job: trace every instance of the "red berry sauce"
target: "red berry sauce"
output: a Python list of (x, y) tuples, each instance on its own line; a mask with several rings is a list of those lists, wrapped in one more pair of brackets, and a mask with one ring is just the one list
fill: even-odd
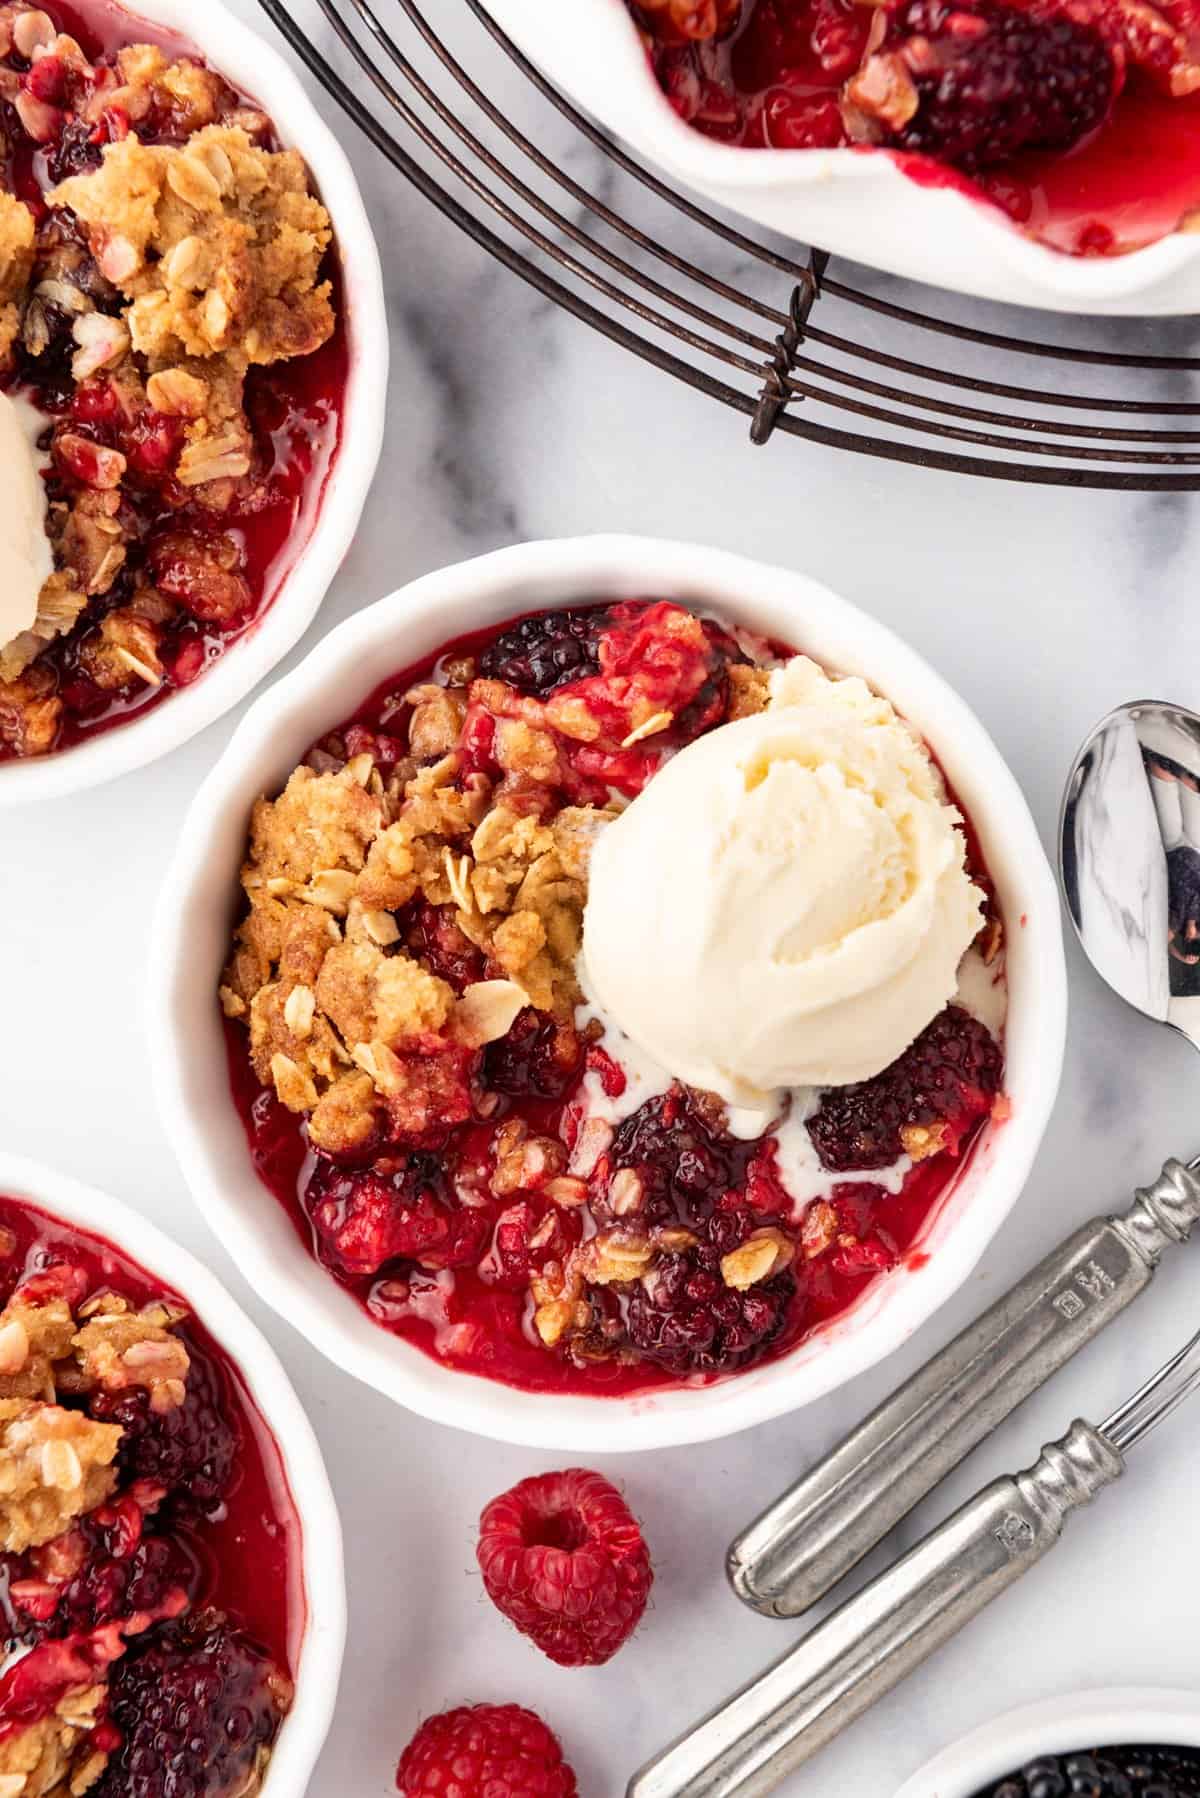
[[(138, 1610), (154, 1610), (166, 1588), (183, 1586), (190, 1601), (188, 1616), (213, 1607), (285, 1672), (294, 1669), (306, 1620), (300, 1572), (300, 1528), (277, 1445), (255, 1407), (241, 1373), (180, 1296), (100, 1237), (67, 1225), (23, 1201), (0, 1196), (0, 1230), (14, 1246), (0, 1265), (0, 1307), (34, 1275), (69, 1268), (74, 1298), (111, 1289), (137, 1308), (163, 1298), (189, 1312), (175, 1330), (189, 1351), (188, 1400), (164, 1418), (150, 1416), (142, 1390), (91, 1396), (90, 1415), (125, 1428), (116, 1463), (119, 1484), (111, 1500), (79, 1520), (88, 1551), (79, 1572), (66, 1584), (41, 1593), (29, 1555), (0, 1555), (0, 1624), (9, 1643), (45, 1643), (78, 1638)], [(160, 1507), (143, 1518), (127, 1495), (140, 1479), (169, 1489)], [(143, 1657), (162, 1631), (178, 1627), (169, 1616), (130, 1640)], [(16, 1723), (0, 1699), (0, 1735)], [(130, 1527), (141, 1538), (130, 1552)], [(59, 1404), (75, 1402), (60, 1393)]]
[[(854, 1151), (873, 1088), (846, 1089), (858, 1108), (826, 1136), (851, 1142), (825, 1211), (811, 1204), (801, 1226), (776, 1169), (774, 1136), (745, 1141), (731, 1137), (709, 1099), (676, 1086), (620, 1121), (591, 1173), (587, 1203), (561, 1204), (537, 1189), (492, 1193), (498, 1134), (516, 1119), (535, 1138), (574, 1146), (588, 1114), (584, 1083), (591, 1070), (611, 1097), (624, 1091), (627, 1076), (602, 1039), (589, 1041), (532, 1009), (445, 1084), (455, 1103), (446, 1128), (338, 1161), (311, 1149), (303, 1120), (260, 1083), (249, 1061), (244, 1022), (225, 1022), (229, 1078), (256, 1172), (286, 1210), (304, 1242), (377, 1323), (439, 1361), (525, 1390), (619, 1397), (682, 1383), (701, 1384), (783, 1355), (853, 1306), (882, 1273), (925, 1258), (919, 1242), (968, 1160), (1000, 1090), (1002, 1051), (967, 1013), (951, 1005), (934, 1024), (936, 1052), (916, 1046), (877, 1079), (880, 1130), (891, 1132), (874, 1169), (900, 1161), (899, 1127), (945, 1119), (944, 1148), (912, 1163), (898, 1191), (887, 1190)], [(654, 669), (662, 615), (680, 610), (658, 601), (535, 616), (451, 642), (439, 655), (388, 677), (348, 721), (313, 747), (308, 766), (324, 772), (365, 751), (385, 767), (402, 756), (408, 713), (398, 697), (418, 683), (455, 684), (471, 666), (484, 684), (507, 680), (522, 694), (559, 700), (591, 693), (602, 716), (605, 673), (638, 640), (637, 667)], [(656, 1261), (653, 1281), (592, 1287), (596, 1324), (589, 1352), (547, 1347), (534, 1328), (530, 1281), (549, 1256), (561, 1262), (615, 1217), (604, 1195), (623, 1168), (640, 1182), (639, 1228), (684, 1231), (689, 1239)], [(693, 696), (672, 728), (613, 759), (605, 777), (631, 797), (673, 749), (727, 720), (730, 663), (747, 659), (735, 637), (707, 618), (709, 666), (688, 673), (684, 690)], [(442, 939), (454, 908), (419, 905), (400, 914), (401, 948), (454, 986), (495, 976), (475, 950), (457, 962)], [(790, 1266), (743, 1292), (722, 1280), (721, 1260), (756, 1230), (777, 1226), (793, 1234), (798, 1249)], [(564, 746), (566, 803), (594, 802), (600, 763), (592, 744)], [(974, 832), (966, 826), (967, 867), (986, 893), (993, 891)], [(460, 742), (465, 765), (481, 737), (472, 696)], [(755, 652), (782, 661), (796, 651), (759, 642)]]
[[(1066, 150), (1026, 150), (987, 168), (967, 172), (934, 155), (888, 150), (904, 173), (923, 186), (953, 188), (996, 205), (1032, 237), (1062, 252), (1076, 256), (1118, 255), (1153, 243), (1174, 232), (1187, 215), (1200, 209), (1200, 92), (1173, 98), (1130, 63), (1106, 122)], [(838, 104), (839, 90), (859, 65), (874, 7), (851, 0), (743, 0), (740, 16), (726, 8), (724, 38), (686, 40), (664, 23), (663, 0), (645, 6), (626, 0), (646, 32), (656, 78), (677, 111), (694, 128), (719, 141), (751, 148), (795, 149), (849, 145)], [(1093, 16), (1102, 29), (1111, 10), (1104, 0), (1069, 7), (1072, 18)], [(1190, 0), (1173, 0), (1161, 10), (1188, 29)], [(977, 0), (964, 0), (964, 10), (971, 11)], [(1037, 1), (1016, 0), (1018, 10)]]
[[(177, 420), (151, 412), (131, 424), (113, 404), (102, 373), (76, 389), (54, 344), (39, 358), (21, 354), (8, 386), (27, 395), (53, 422), (66, 417), (79, 424), (84, 437), (124, 452), (131, 471), (121, 490), (137, 521), (127, 561), (113, 588), (92, 602), (74, 627), (40, 654), (35, 667), (52, 672), (64, 710), (54, 750), (72, 747), (146, 713), (201, 676), (235, 641), (255, 630), (312, 533), (339, 445), (349, 370), (336, 253), (328, 251), (324, 274), (332, 283), (337, 329), (315, 352), (247, 371), (244, 401), (256, 448), (256, 477), (249, 501), (214, 516), (193, 502), (167, 470), (178, 446)], [(105, 690), (89, 677), (79, 655), (104, 611), (129, 599), (143, 567), (183, 609), (169, 623), (160, 654), (165, 676), (157, 686), (138, 683), (128, 691)], [(36, 145), (18, 129), (3, 133), (0, 184), (26, 202), (40, 220), (47, 210), (41, 196), (59, 180), (97, 165), (105, 135), (67, 111), (57, 140)], [(186, 39), (103, 0), (93, 0), (81, 7), (53, 0), (47, 9), (57, 27), (75, 38), (89, 61), (103, 71), (126, 45), (151, 43), (170, 56), (205, 61)], [(249, 593), (232, 618), (208, 615), (198, 588), (203, 571), (191, 579), (177, 558), (175, 583), (161, 579), (151, 546), (167, 532), (182, 533), (202, 558), (205, 545), (226, 534), (238, 548), (238, 576)], [(136, 126), (142, 143), (175, 142), (171, 118), (151, 115)], [(24, 72), (28, 65), (13, 51), (0, 65)], [(269, 151), (281, 147), (269, 129), (257, 139)], [(52, 496), (62, 477), (49, 468), (45, 473)], [(229, 88), (235, 102), (254, 108), (253, 98)], [(0, 762), (18, 753), (0, 738)], [(32, 65), (39, 73), (53, 58)]]

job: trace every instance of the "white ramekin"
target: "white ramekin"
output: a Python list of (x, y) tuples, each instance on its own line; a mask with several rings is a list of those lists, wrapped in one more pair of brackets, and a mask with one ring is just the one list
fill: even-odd
[(497, 22), (554, 84), (648, 160), (712, 201), (784, 235), (894, 274), (985, 298), (1071, 313), (1129, 315), (1174, 315), (1200, 311), (1200, 236), (1176, 233), (1142, 250), (1111, 258), (1078, 258), (1062, 254), (1028, 237), (996, 207), (951, 188), (928, 187), (906, 177), (887, 154), (849, 150), (747, 150), (713, 141), (684, 123), (664, 100), (623, 0), (572, 0), (569, 6), (548, 6), (545, 0), (484, 0)]
[[(251, 708), (187, 815), (153, 925), (148, 982), (151, 1059), (162, 1119), (199, 1205), (263, 1297), (335, 1363), (424, 1416), (502, 1440), (562, 1451), (615, 1452), (685, 1443), (729, 1434), (815, 1400), (897, 1349), (966, 1278), (1021, 1192), (1056, 1095), (1065, 1037), (1066, 986), (1057, 894), (1030, 815), (1012, 774), (969, 709), (915, 653), (875, 621), (804, 576), (699, 547), (622, 536), (522, 545), (426, 576), (345, 622)], [(978, 828), (1009, 927), (1008, 1067), (1012, 1120), (988, 1130), (928, 1234), (928, 1261), (874, 1287), (854, 1311), (788, 1356), (713, 1386), (614, 1400), (529, 1394), (444, 1367), (377, 1326), (309, 1253), (282, 1207), (256, 1176), (230, 1092), (216, 989), (240, 898), (237, 879), (253, 800), (280, 787), (313, 740), (345, 718), (387, 673), (417, 662), (454, 637), (532, 609), (592, 599), (660, 595), (715, 608), (728, 618), (804, 648), (833, 668), (864, 674), (926, 735)]]
[(1162, 1745), (1200, 1747), (1200, 1691), (1120, 1687), (1096, 1689), (1042, 1700), (1007, 1713), (984, 1725), (945, 1750), (904, 1785), (896, 1798), (973, 1798), (986, 1786), (1043, 1754), (1052, 1755), (1098, 1747)]
[(262, 614), (192, 685), (169, 695), (145, 714), (74, 747), (41, 759), (0, 762), (0, 807), (41, 801), (90, 788), (151, 762), (187, 741), (234, 706), (286, 655), (312, 621), (350, 545), (378, 463), (385, 419), (389, 337), (379, 254), (355, 177), (343, 149), (317, 112), (294, 73), (272, 44), (242, 23), (218, 0), (139, 0), (129, 16), (175, 31), (196, 45), (213, 67), (257, 101), (271, 118), (282, 143), (301, 151), (330, 215), (341, 269), (342, 328), (347, 332), (348, 372), (340, 441), (310, 533)]
[(120, 1201), (27, 1158), (0, 1152), (0, 1196), (24, 1200), (55, 1218), (106, 1240), (180, 1295), (238, 1369), (277, 1446), (300, 1527), (300, 1561), (305, 1619), (295, 1676), (294, 1703), (280, 1731), (263, 1789), (263, 1798), (302, 1798), (334, 1714), (346, 1633), (346, 1600), (340, 1519), (315, 1433), (283, 1368), (268, 1342), (209, 1270), (144, 1217)]

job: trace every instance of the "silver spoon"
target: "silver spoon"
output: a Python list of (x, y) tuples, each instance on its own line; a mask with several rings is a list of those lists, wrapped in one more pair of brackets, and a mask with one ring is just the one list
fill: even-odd
[(1167, 702), (1139, 701), (1117, 708), (1095, 727), (1076, 757), (1065, 791), (1060, 830), (1060, 871), (1066, 904), (1085, 954), (1109, 985), (1141, 1014), (1174, 1027), (1200, 1048), (1200, 716)]
[[(1141, 1194), (1132, 1210), (1088, 1222), (918, 1372), (734, 1540), (727, 1567), (734, 1590), (751, 1607), (774, 1618), (799, 1616), (833, 1587), (992, 1430), (1146, 1288), (1166, 1243), (1185, 1240), (1200, 1212), (1200, 1186), (1171, 1162), (1158, 1182)], [(1090, 733), (1073, 764), (1064, 795), (1060, 836), (1060, 872), (1067, 905), (1089, 959), (1122, 997), (1152, 1018), (1170, 1023), (1200, 1045), (1200, 718), (1181, 708), (1145, 701), (1112, 712)]]

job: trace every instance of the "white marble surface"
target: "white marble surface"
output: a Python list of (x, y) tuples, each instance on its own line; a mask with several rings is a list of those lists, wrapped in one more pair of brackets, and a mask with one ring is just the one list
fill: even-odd
[[(569, 1674), (546, 1665), (491, 1610), (472, 1571), (473, 1521), (487, 1497), (556, 1459), (492, 1446), (416, 1420), (331, 1370), (281, 1320), (267, 1314), (193, 1211), (152, 1108), (139, 1010), (145, 925), (183, 807), (230, 734), (229, 718), (165, 761), (106, 790), (5, 820), (0, 889), (4, 1029), (0, 1036), (0, 1130), (6, 1147), (41, 1157), (128, 1198), (211, 1262), (276, 1343), (321, 1434), (345, 1520), (352, 1625), (338, 1719), (311, 1788), (315, 1798), (386, 1793), (399, 1751), (422, 1713), (465, 1699), (518, 1699), (540, 1708), (564, 1734), (586, 1798), (615, 1798), (644, 1757), (796, 1639), (796, 1628), (746, 1614), (724, 1588), (721, 1553), (729, 1536), (815, 1454), (1093, 1208), (1119, 1201), (1169, 1153), (1200, 1150), (1200, 1070), (1186, 1044), (1126, 1013), (1071, 951), (1073, 1019), (1062, 1098), (1034, 1179), (981, 1272), (903, 1356), (810, 1412), (719, 1444), (608, 1463), (643, 1519), (659, 1570), (653, 1609), (635, 1641), (605, 1670)], [(903, 631), (966, 695), (1013, 764), (1050, 845), (1062, 778), (1081, 733), (1113, 702), (1154, 692), (1200, 707), (1194, 582), (1200, 515), (1190, 499), (1056, 493), (935, 476), (785, 443), (752, 452), (741, 421), (636, 364), (546, 303), (456, 235), (345, 126), (380, 234), (395, 325), (389, 443), (356, 546), (307, 641), (380, 593), (439, 563), (518, 538), (612, 527), (694, 536), (808, 569)], [(1183, 1412), (1139, 1453), (1126, 1481), (1077, 1522), (1051, 1561), (785, 1789), (882, 1798), (950, 1738), (1009, 1705), (1087, 1684), (1200, 1685), (1196, 1635), (1200, 1566), (1195, 1504), (1198, 1411)], [(1023, 1465), (1076, 1414), (1103, 1415), (1195, 1327), (1197, 1271), (1178, 1253), (1141, 1306), (1035, 1400), (900, 1532), (898, 1547), (993, 1473)], [(1190, 348), (1183, 325), (1158, 330), (1164, 346)]]

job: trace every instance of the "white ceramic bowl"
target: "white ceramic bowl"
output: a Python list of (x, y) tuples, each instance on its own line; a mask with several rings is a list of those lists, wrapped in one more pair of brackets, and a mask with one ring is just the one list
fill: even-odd
[(889, 156), (852, 150), (750, 151), (711, 140), (684, 123), (665, 100), (654, 78), (623, 0), (572, 0), (570, 5), (547, 6), (546, 0), (485, 0), (496, 21), (560, 89), (647, 159), (708, 199), (784, 235), (888, 272), (985, 298), (1072, 313), (1132, 315), (1184, 314), (1200, 310), (1200, 237), (1178, 233), (1142, 250), (1111, 258), (1071, 258), (1025, 236), (999, 209), (952, 189), (921, 186), (902, 174)]
[[(686, 1443), (731, 1433), (815, 1400), (898, 1348), (966, 1278), (1019, 1195), (1056, 1096), (1067, 1008), (1057, 892), (1022, 795), (997, 751), (965, 705), (915, 654), (883, 627), (808, 578), (703, 548), (635, 538), (599, 537), (520, 546), (426, 576), (344, 623), (250, 710), (189, 810), (153, 927), (148, 981), (151, 1058), (162, 1117), (194, 1196), (263, 1297), (337, 1364), (423, 1415), (503, 1440), (570, 1452), (613, 1452)], [(831, 667), (865, 675), (928, 737), (977, 826), (1009, 926), (1008, 1086), (1014, 1108), (1010, 1122), (988, 1129), (928, 1235), (929, 1259), (917, 1269), (877, 1283), (855, 1310), (786, 1357), (705, 1389), (673, 1389), (626, 1400), (534, 1395), (442, 1366), (376, 1325), (308, 1252), (277, 1199), (258, 1181), (231, 1097), (216, 990), (240, 896), (237, 880), (252, 802), (263, 792), (277, 791), (313, 740), (348, 716), (386, 673), (418, 661), (452, 638), (535, 607), (650, 594), (714, 607), (728, 618), (807, 649)]]
[(252, 96), (271, 117), (282, 143), (301, 151), (331, 217), (342, 274), (342, 324), (347, 333), (348, 371), (340, 442), (311, 531), (260, 617), (192, 685), (170, 695), (143, 716), (47, 758), (0, 763), (0, 806), (30, 803), (89, 788), (149, 763), (185, 742), (232, 708), (286, 655), (312, 621), (350, 545), (378, 462), (385, 420), (389, 338), (379, 255), (356, 179), (343, 149), (317, 112), (294, 73), (271, 43), (238, 20), (220, 0), (139, 0), (129, 16), (169, 28), (195, 44), (217, 71)]
[(270, 1345), (210, 1271), (140, 1214), (113, 1198), (27, 1158), (0, 1152), (0, 1196), (25, 1200), (59, 1220), (108, 1240), (146, 1271), (177, 1291), (239, 1370), (254, 1403), (276, 1442), (300, 1527), (300, 1567), (306, 1616), (297, 1665), (294, 1704), (280, 1731), (262, 1790), (263, 1798), (303, 1798), (334, 1713), (346, 1633), (346, 1601), (340, 1520), (317, 1439), (288, 1377)]
[(1088, 1747), (1162, 1745), (1200, 1747), (1200, 1691), (1128, 1688), (1103, 1688), (1043, 1700), (1001, 1715), (945, 1750), (903, 1786), (896, 1798), (973, 1798), (981, 1789), (1043, 1754), (1059, 1754)]

